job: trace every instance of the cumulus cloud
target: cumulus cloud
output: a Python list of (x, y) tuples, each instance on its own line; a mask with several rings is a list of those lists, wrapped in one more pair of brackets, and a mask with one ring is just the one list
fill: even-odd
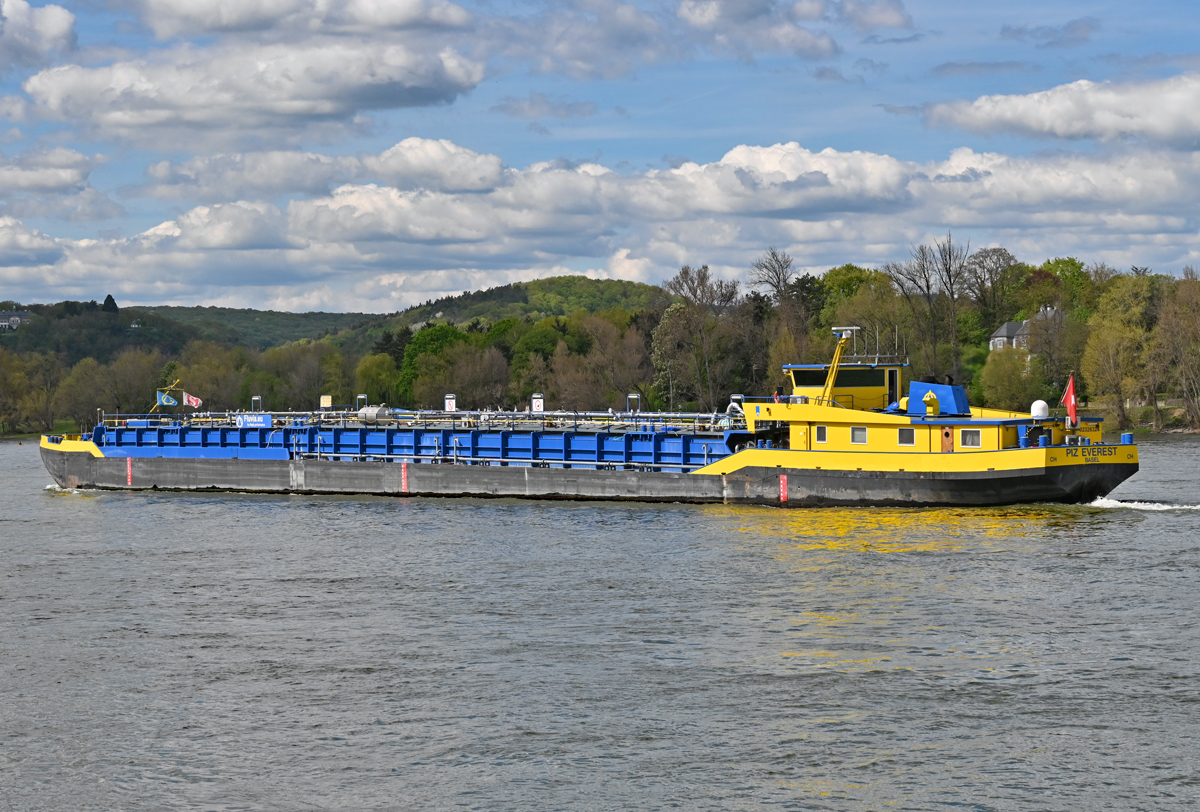
[(1090, 41), (1091, 35), (1101, 28), (1099, 21), (1090, 17), (1081, 17), (1059, 26), (1004, 26), (1001, 30), (1001, 38), (1025, 42), (1032, 42), (1043, 48), (1062, 48), (1080, 46)]
[(377, 156), (365, 156), (362, 160), (363, 171), (393, 186), (403, 188), (422, 188), (443, 191), (480, 191), (494, 188), (502, 182), (503, 167), (499, 156), (477, 153), (445, 139), (436, 140), (410, 137)]
[(1030, 94), (983, 96), (973, 101), (961, 101), (932, 105), (925, 112), (930, 125), (954, 127), (978, 133), (1004, 132), (1046, 138), (1117, 140), (1125, 138), (1141, 138), (1188, 146), (1200, 144), (1200, 75), (1188, 74), (1161, 80), (1122, 83), (1079, 81)]
[(288, 194), (326, 195), (335, 187), (351, 180), (375, 180), (400, 188), (423, 188), (441, 191), (476, 191), (494, 188), (503, 181), (503, 164), (498, 156), (478, 153), (449, 141), (410, 137), (379, 154), (333, 157), (311, 152), (279, 151), (216, 154), (178, 162), (162, 161), (151, 165), (145, 172), (150, 183), (128, 191), (133, 194), (169, 199), (216, 200), (243, 199), (265, 199)]
[(170, 242), (169, 248), (200, 250), (223, 249), (255, 250), (286, 247), (292, 243), (286, 238), (283, 217), (278, 209), (266, 203), (239, 201), (222, 205), (196, 207), (174, 220), (159, 225), (141, 235), (143, 242)]
[(223, 200), (247, 198), (270, 198), (282, 194), (323, 194), (357, 173), (360, 167), (358, 159), (350, 157), (332, 157), (308, 152), (286, 151), (266, 151), (246, 153), (223, 153), (196, 157), (177, 163), (163, 160), (152, 165), (145, 171), (150, 184), (130, 191), (158, 198), (177, 199)]
[[(61, 260), (63, 256), (63, 249), (57, 241), (38, 231), (28, 228), (25, 224), (10, 216), (0, 216), (0, 266), (14, 266), (18, 268), (33, 265), (43, 265)], [(11, 275), (5, 275), (10, 281), (14, 281)]]
[(6, 69), (14, 65), (35, 66), (46, 62), (57, 53), (70, 50), (75, 44), (74, 15), (61, 6), (53, 5), (34, 7), (24, 0), (0, 0), (0, 69)]
[[(815, 32), (794, 22), (790, 17), (797, 7), (785, 8), (769, 0), (681, 0), (677, 8), (677, 17), (689, 26), (695, 39), (707, 49), (716, 53), (733, 53), (747, 59), (756, 52), (789, 52), (803, 59), (824, 59), (836, 55), (841, 50), (831, 36), (824, 32)], [(799, 16), (803, 19), (816, 9), (800, 3)]]
[(481, 19), (477, 24), (480, 44), (493, 54), (527, 63), (538, 73), (561, 74), (580, 79), (611, 78), (626, 75), (640, 65), (650, 65), (687, 56), (688, 48), (668, 26), (666, 21), (631, 4), (617, 0), (572, 0), (562, 5), (551, 5), (528, 17), (498, 16)]
[[(735, 277), (765, 245), (781, 246), (797, 257), (798, 266), (817, 269), (847, 261), (874, 265), (906, 255), (910, 244), (951, 229), (976, 243), (1003, 243), (1020, 256), (1037, 259), (1070, 251), (1117, 264), (1196, 262), (1200, 249), (1200, 154), (1121, 148), (1097, 155), (1058, 153), (1018, 157), (960, 149), (937, 161), (914, 162), (867, 151), (810, 150), (796, 143), (736, 147), (716, 161), (626, 175), (594, 163), (541, 162), (522, 169), (502, 168), (496, 159), (445, 141), (404, 141), (352, 171), (374, 173), (374, 181), (345, 182), (327, 193), (293, 199), (284, 207), (244, 200), (198, 206), (133, 238), (103, 240), (51, 240), (11, 218), (0, 218), (0, 266), (18, 299), (40, 284), (67, 291), (70, 280), (120, 281), (123, 297), (132, 301), (180, 300), (265, 305), (319, 296), (315, 306), (388, 311), (431, 296), (587, 267), (589, 274), (654, 281), (673, 273), (681, 263), (706, 264)], [(403, 187), (378, 179), (386, 170), (405, 180), (457, 163), (463, 169), (443, 169), (445, 177), (486, 178), (467, 191), (462, 182)]]
[(471, 16), (463, 7), (445, 0), (349, 0), (333, 4), (325, 0), (141, 0), (138, 7), (142, 18), (159, 38), (199, 33), (254, 32), (273, 28), (309, 32), (363, 32), (430, 27), (460, 28), (471, 23)]
[(89, 174), (101, 160), (95, 156), (88, 156), (70, 149), (60, 147), (46, 150), (33, 150), (10, 158), (0, 154), (0, 214), (18, 217), (41, 217), (80, 221), (106, 219), (124, 214), (123, 208), (89, 185)]
[(162, 137), (163, 131), (186, 130), (194, 139), (197, 133), (232, 131), (243, 135), (294, 129), (307, 124), (344, 121), (364, 110), (410, 107), (449, 102), (482, 80), (483, 66), (448, 48), (432, 54), (393, 44), (314, 40), (301, 45), (230, 46), (198, 51), (182, 48), (160, 56), (157, 61), (120, 62), (98, 68), (70, 65), (47, 69), (27, 79), (23, 86), (41, 114), (77, 122), (106, 134), (138, 139)]

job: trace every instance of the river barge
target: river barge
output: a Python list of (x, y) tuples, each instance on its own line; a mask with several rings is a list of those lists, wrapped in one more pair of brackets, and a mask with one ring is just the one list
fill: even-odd
[(43, 435), (39, 452), (54, 481), (62, 488), (416, 496), (452, 496), (754, 504), (784, 507), (829, 506), (987, 506), (1034, 502), (1080, 503), (1105, 495), (1138, 470), (1138, 450), (1129, 433), (1115, 443), (1102, 442), (1102, 421), (1051, 417), (1043, 402), (1026, 414), (970, 407), (963, 386), (914, 381), (901, 393), (904, 358), (844, 357), (849, 332), (844, 334), (830, 364), (785, 366), (793, 384), (791, 394), (761, 398), (734, 397), (722, 413), (572, 412), (473, 412), (396, 410), (364, 404), (346, 411), (202, 413), (182, 415), (102, 416), (88, 435)]

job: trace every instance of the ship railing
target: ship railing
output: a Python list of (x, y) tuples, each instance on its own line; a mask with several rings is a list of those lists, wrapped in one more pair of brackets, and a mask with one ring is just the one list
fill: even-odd
[(700, 469), (726, 456), (709, 455), (710, 449), (705, 446), (703, 462), (635, 461), (538, 458), (533, 459), (525, 458), (485, 456), (435, 452), (430, 454), (394, 454), (342, 452), (308, 453), (301, 452), (294, 456), (298, 459), (314, 459), (328, 461), (349, 461), (410, 462), (416, 464), (436, 463), (466, 465), (486, 465), (510, 467), (561, 468), (591, 470), (666, 470), (686, 472)]
[(102, 414), (99, 423), (107, 428), (236, 427), (239, 417), (269, 418), (269, 424), (245, 426), (249, 428), (319, 428), (376, 426), (390, 428), (419, 426), (425, 428), (444, 426), (451, 429), (471, 429), (528, 431), (570, 430), (620, 433), (624, 434), (665, 432), (688, 433), (734, 430), (745, 427), (744, 417), (725, 413), (569, 411), (538, 412), (405, 410), (396, 409), (384, 414), (363, 415), (358, 412), (195, 412), (184, 414)]
[(745, 402), (750, 403), (815, 405), (854, 409), (854, 394), (845, 394), (832, 398), (823, 398), (818, 396), (796, 395), (781, 395), (777, 398), (772, 396), (764, 397), (745, 397)]

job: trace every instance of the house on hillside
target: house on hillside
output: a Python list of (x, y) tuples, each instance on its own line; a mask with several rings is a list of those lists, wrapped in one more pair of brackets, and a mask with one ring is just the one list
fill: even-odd
[(0, 311), (0, 329), (8, 329), (15, 330), (22, 324), (31, 320), (33, 313), (28, 311)]
[(1028, 320), (1020, 322), (1006, 322), (993, 333), (989, 342), (989, 349), (993, 351), (1006, 348), (1028, 348)]
[(989, 343), (989, 351), (1007, 348), (1018, 348), (1035, 352), (1039, 350), (1031, 347), (1031, 333), (1036, 330), (1040, 340), (1044, 342), (1047, 332), (1053, 333), (1062, 328), (1063, 314), (1054, 306), (1043, 306), (1033, 318), (1018, 322), (1006, 322), (992, 334)]

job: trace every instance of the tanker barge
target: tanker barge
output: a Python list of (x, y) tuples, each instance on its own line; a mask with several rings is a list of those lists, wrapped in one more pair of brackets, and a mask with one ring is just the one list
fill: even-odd
[(793, 394), (768, 398), (733, 398), (725, 413), (569, 412), (465, 412), (452, 409), (415, 412), (368, 406), (340, 412), (282, 413), (252, 412), (102, 417), (89, 435), (43, 435), (39, 452), (53, 479), (62, 488), (491, 497), (755, 504), (783, 507), (828, 506), (984, 506), (1034, 502), (1087, 502), (1106, 494), (1138, 470), (1138, 450), (1127, 433), (1119, 443), (1102, 443), (1101, 422), (1051, 416), (1041, 401), (1027, 414), (969, 407), (963, 386), (913, 381), (901, 396), (903, 358), (842, 358), (850, 332), (844, 333), (830, 364), (787, 366)]

